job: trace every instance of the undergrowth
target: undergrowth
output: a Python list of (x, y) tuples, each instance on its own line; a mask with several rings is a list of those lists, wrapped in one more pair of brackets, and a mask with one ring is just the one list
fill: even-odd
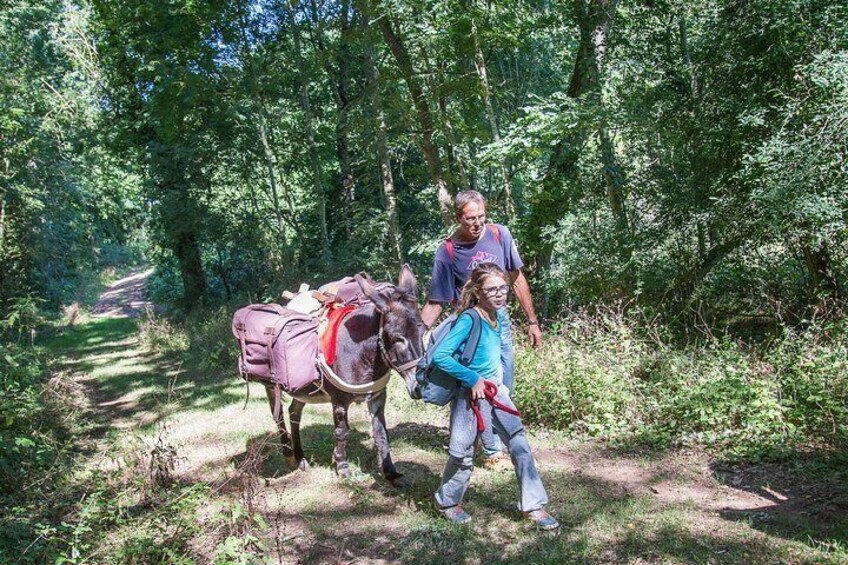
[[(848, 441), (848, 330), (842, 316), (834, 314), (813, 319), (802, 326), (784, 326), (776, 338), (751, 344), (704, 330), (701, 340), (684, 345), (677, 344), (662, 326), (621, 309), (599, 308), (592, 314), (580, 313), (564, 318), (546, 331), (543, 346), (535, 350), (518, 341), (515, 398), (527, 424), (566, 431), (575, 437), (593, 437), (625, 444), (667, 447), (708, 447), (727, 459), (746, 460), (789, 457), (800, 449), (844, 447)], [(204, 370), (235, 374), (237, 348), (230, 329), (231, 310), (223, 307), (195, 312), (179, 323), (151, 314), (140, 324), (143, 341), (161, 352), (177, 352)]]
[(803, 329), (784, 327), (780, 336), (755, 346), (707, 333), (699, 343), (676, 347), (660, 328), (616, 310), (602, 309), (594, 315), (572, 315), (547, 333), (545, 344), (537, 350), (520, 348), (517, 355), (516, 399), (526, 422), (623, 443), (646, 444), (657, 447), (698, 446), (712, 448), (726, 458), (749, 460), (788, 456), (800, 449), (845, 447), (848, 440), (848, 330), (841, 315), (808, 322)]

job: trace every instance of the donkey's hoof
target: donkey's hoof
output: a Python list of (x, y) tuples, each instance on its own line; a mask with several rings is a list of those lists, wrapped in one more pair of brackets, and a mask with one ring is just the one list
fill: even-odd
[(392, 470), (384, 471), (383, 475), (385, 479), (393, 483), (405, 476), (393, 468)]
[(297, 468), (301, 471), (308, 471), (310, 468), (310, 466), (306, 459), (301, 459), (297, 465)]
[(402, 474), (398, 474), (394, 479), (390, 479), (391, 484), (394, 488), (403, 490), (409, 488), (414, 484), (414, 480), (411, 479)]
[(347, 479), (351, 477), (351, 472), (349, 466), (347, 462), (337, 463), (335, 465), (336, 474), (343, 479)]

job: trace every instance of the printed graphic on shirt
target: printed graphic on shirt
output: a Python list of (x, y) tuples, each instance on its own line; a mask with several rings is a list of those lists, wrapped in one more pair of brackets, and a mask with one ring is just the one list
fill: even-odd
[(468, 271), (473, 271), (479, 264), (488, 262), (497, 263), (497, 258), (492, 254), (485, 251), (478, 251), (473, 255), (469, 261), (467, 268)]

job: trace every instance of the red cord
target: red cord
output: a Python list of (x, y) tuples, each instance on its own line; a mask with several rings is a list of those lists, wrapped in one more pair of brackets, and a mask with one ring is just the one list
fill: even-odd
[[(493, 407), (513, 415), (521, 417), (519, 411), (502, 403), (496, 398), (498, 393), (498, 386), (494, 383), (490, 381), (484, 380), (484, 394), (485, 398)], [(472, 400), (469, 393), (469, 402), (476, 418), (477, 426), (477, 433), (481, 432), (485, 429), (485, 425), (481, 411), (477, 400)]]

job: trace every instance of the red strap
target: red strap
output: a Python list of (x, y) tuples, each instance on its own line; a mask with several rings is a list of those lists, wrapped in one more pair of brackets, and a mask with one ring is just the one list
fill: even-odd
[(347, 305), (332, 308), (327, 311), (327, 326), (321, 340), (321, 350), (328, 365), (332, 366), (335, 361), (337, 337), (339, 328), (346, 315), (356, 309), (356, 305)]
[(493, 235), (498, 243), (502, 242), (501, 241), (501, 233), (499, 229), (496, 224), (491, 224), (491, 223), (486, 225), (489, 230)]
[[(490, 381), (484, 380), (484, 391), (485, 399), (496, 408), (513, 415), (521, 417), (519, 411), (502, 403), (496, 398), (498, 393), (498, 386), (494, 383)], [(485, 425), (482, 414), (477, 401), (470, 399), (470, 391), (469, 393), (469, 399), (476, 419), (477, 427), (477, 433), (481, 432), (485, 429)]]
[[(455, 252), (454, 245), (452, 241), (452, 237), (445, 238), (445, 248), (448, 255), (450, 261), (453, 262), (455, 257)], [(485, 224), (488, 230), (495, 238), (498, 243), (502, 242), (501, 241), (501, 233), (499, 229), (496, 224)]]

